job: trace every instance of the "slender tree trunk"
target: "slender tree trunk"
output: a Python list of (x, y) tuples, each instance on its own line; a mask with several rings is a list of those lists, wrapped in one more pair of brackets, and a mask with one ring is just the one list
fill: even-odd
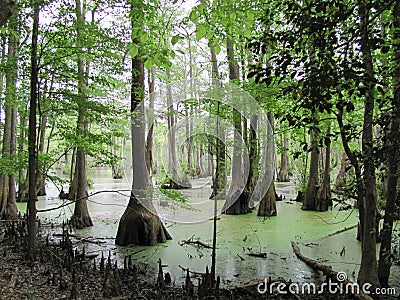
[[(25, 169), (21, 169), (18, 171), (18, 175), (17, 186), (18, 186), (17, 199), (18, 202), (26, 202), (28, 199), (28, 177), (27, 170)], [(18, 155), (22, 155), (24, 153), (25, 135), (25, 131), (27, 126), (28, 104), (25, 105), (23, 109), (19, 114), (20, 118), (20, 128), (18, 148)]]
[(364, 178), (365, 193), (360, 214), (364, 214), (364, 225), (362, 228), (363, 233), (362, 240), (362, 255), (360, 268), (358, 278), (361, 284), (367, 283), (371, 284), (375, 287), (379, 286), (377, 270), (376, 247), (376, 216), (377, 210), (376, 187), (375, 168), (373, 158), (373, 123), (374, 101), (374, 87), (375, 83), (372, 57), (371, 52), (371, 45), (369, 25), (369, 9), (366, 1), (361, 1), (359, 5), (359, 16), (361, 20), (360, 37), (361, 51), (364, 68), (364, 85), (366, 89), (364, 109), (364, 119), (362, 137), (362, 150), (364, 158)]
[(36, 192), (37, 180), (36, 176), (37, 168), (36, 137), (36, 112), (38, 88), (37, 44), (38, 40), (39, 14), (39, 1), (33, 1), (33, 26), (32, 35), (31, 58), (31, 75), (30, 98), (29, 123), (28, 149), (29, 157), (29, 164), (28, 171), (29, 177), (28, 208), (28, 242), (27, 257), (30, 261), (34, 261), (36, 257), (36, 204), (37, 196)]
[(316, 201), (316, 211), (327, 211), (329, 206), (332, 206), (331, 194), (330, 181), (330, 168), (331, 152), (330, 129), (330, 125), (329, 125), (326, 136), (325, 141), (325, 156), (324, 173), (323, 177), (322, 182), (317, 192)]
[(400, 149), (399, 145), (400, 135), (400, 54), (400, 2), (396, 2), (393, 9), (393, 21), (395, 30), (393, 36), (394, 46), (393, 73), (392, 77), (394, 90), (393, 102), (392, 103), (393, 108), (391, 125), (388, 131), (386, 150), (388, 158), (388, 166), (387, 191), (385, 213), (382, 231), (381, 232), (381, 243), (379, 256), (378, 275), (379, 281), (382, 287), (389, 287), (389, 282), (390, 270), (392, 263), (392, 242), (393, 224), (395, 211), (398, 179), (399, 181)]
[[(193, 130), (193, 127), (190, 121), (190, 119), (193, 114), (193, 104), (189, 104), (187, 110), (186, 109), (187, 125), (186, 131), (187, 137), (187, 142), (188, 164), (188, 170), (189, 174), (196, 174), (196, 176), (200, 174), (193, 165), (193, 159), (194, 147), (192, 134)], [(191, 38), (192, 37), (188, 36), (188, 43), (189, 65), (189, 74), (190, 96), (193, 101), (195, 98), (195, 90), (193, 70), (193, 56), (192, 49)]]
[[(1, 65), (5, 65), (6, 63), (7, 52), (6, 54), (7, 37), (4, 35), (0, 35), (1, 47), (0, 49), (1, 53), (1, 62), (0, 60)], [(5, 73), (6, 70), (2, 69), (0, 71), (0, 97), (3, 98), (4, 89), (4, 85)], [(2, 104), (3, 104), (0, 100), (0, 125), (2, 122), (2, 118), (1, 120), (2, 114)], [(2, 137), (2, 132), (0, 130), (0, 142)]]
[(173, 189), (190, 188), (191, 186), (188, 179), (185, 174), (178, 174), (178, 164), (176, 150), (176, 113), (173, 106), (173, 101), (172, 88), (170, 82), (172, 78), (169, 70), (167, 68), (166, 72), (168, 81), (166, 86), (167, 90), (167, 99), (168, 121), (168, 134), (169, 156), (169, 173), (171, 174), (170, 183), (169, 187)]
[[(215, 198), (218, 194), (218, 199), (225, 199), (226, 195), (226, 191), (225, 188), (227, 184), (226, 159), (226, 147), (223, 139), (225, 136), (224, 132), (220, 132), (224, 129), (219, 126), (219, 121), (217, 118), (217, 129), (215, 142), (216, 160), (216, 168), (215, 172), (213, 176), (212, 189), (212, 193), (210, 198)], [(214, 46), (210, 44), (210, 49), (212, 64), (212, 87), (217, 90), (220, 86), (219, 74), (218, 67), (217, 58)], [(219, 102), (217, 102), (217, 117), (219, 118), (221, 108)]]
[[(77, 77), (78, 81), (78, 113), (77, 128), (78, 136), (84, 139), (88, 130), (88, 125), (85, 111), (86, 109), (84, 105), (83, 105), (86, 100), (86, 88), (85, 71), (83, 55), (83, 32), (85, 23), (84, 14), (84, 9), (80, 0), (75, 1), (76, 9), (76, 15), (77, 19), (76, 23), (77, 39), (78, 61)], [(86, 166), (86, 155), (84, 150), (81, 145), (77, 145), (75, 175), (77, 178), (77, 189), (75, 197), (75, 205), (74, 212), (71, 218), (71, 223), (77, 228), (82, 228), (92, 226), (93, 224), (88, 211), (87, 204), (88, 188)]]
[[(45, 140), (46, 130), (48, 119), (46, 114), (45, 112), (41, 115), (39, 128), (40, 128), (39, 134), (38, 149), (39, 153), (44, 153)], [(41, 162), (40, 161), (38, 162), (39, 166), (38, 167), (39, 169), (37, 181), (38, 181), (37, 192), (37, 196), (42, 196), (46, 195), (46, 177), (43, 169), (44, 169)]]
[(144, 64), (136, 57), (132, 59), (132, 75), (131, 98), (131, 123), (132, 145), (132, 165), (133, 171), (132, 192), (128, 206), (121, 218), (119, 224), (115, 244), (125, 246), (130, 244), (139, 245), (153, 245), (164, 242), (171, 237), (159, 218), (155, 212), (152, 202), (152, 193), (151, 195), (152, 184), (147, 170), (145, 158), (145, 131), (144, 108), (143, 97), (144, 99)]
[(167, 68), (166, 72), (168, 81), (166, 87), (167, 85), (167, 105), (168, 117), (167, 115), (168, 123), (168, 129), (169, 161), (169, 170), (168, 170), (172, 177), (170, 180), (170, 188), (179, 188), (179, 180), (177, 159), (176, 150), (176, 140), (175, 115), (175, 111), (173, 105), (172, 91), (171, 82), (170, 84), (171, 78), (170, 72)]
[(316, 200), (317, 193), (319, 182), (318, 178), (319, 174), (318, 170), (319, 154), (319, 149), (317, 135), (315, 131), (311, 130), (310, 138), (311, 140), (311, 146), (310, 163), (309, 176), (306, 188), (304, 199), (302, 206), (302, 210), (316, 210), (317, 203)]

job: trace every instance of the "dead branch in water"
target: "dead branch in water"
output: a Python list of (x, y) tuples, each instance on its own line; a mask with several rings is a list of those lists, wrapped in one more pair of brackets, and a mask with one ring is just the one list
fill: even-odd
[[(331, 267), (323, 264), (315, 260), (308, 258), (301, 254), (300, 250), (298, 246), (295, 242), (292, 241), (291, 244), (294, 252), (297, 257), (304, 262), (309, 266), (315, 270), (321, 271), (327, 276), (331, 279), (336, 282), (338, 282), (338, 272), (334, 271)], [(373, 298), (372, 298), (366, 294), (360, 288), (359, 293), (355, 293), (353, 294), (354, 298), (358, 299), (367, 300), (373, 300)], [(354, 285), (355, 284), (347, 279), (344, 280), (339, 282), (344, 284), (345, 285)]]
[(326, 238), (342, 233), (348, 231), (357, 227), (359, 225), (357, 224), (347, 227), (345, 227), (341, 229), (327, 235), (322, 238)]
[(212, 246), (209, 245), (197, 240), (193, 240), (193, 236), (194, 237), (193, 235), (190, 239), (181, 241), (181, 243), (179, 243), (180, 246), (188, 244), (195, 245), (199, 247), (207, 248), (208, 249), (212, 249)]

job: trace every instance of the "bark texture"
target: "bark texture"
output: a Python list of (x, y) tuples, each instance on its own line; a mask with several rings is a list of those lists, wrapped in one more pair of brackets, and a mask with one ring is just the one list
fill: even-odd
[(0, 27), (6, 26), (5, 25), (9, 19), (13, 14), (15, 6), (16, 6), (17, 2), (16, 0), (0, 0)]
[[(262, 163), (265, 172), (261, 182), (262, 190), (263, 192), (267, 185), (268, 189), (261, 200), (259, 206), (257, 215), (266, 217), (275, 216), (277, 215), (276, 200), (276, 193), (274, 181), (274, 176), (275, 164), (274, 164), (276, 157), (273, 137), (274, 135), (274, 119), (272, 113), (268, 112), (268, 120), (269, 122), (267, 130), (267, 148), (265, 151)], [(255, 187), (254, 195), (259, 194), (258, 186)]]
[(34, 261), (36, 257), (36, 203), (37, 197), (36, 188), (37, 180), (36, 176), (37, 168), (36, 139), (36, 118), (37, 98), (38, 90), (37, 92), (38, 80), (38, 45), (37, 47), (38, 39), (39, 17), (39, 5), (38, 1), (34, 1), (33, 12), (33, 27), (32, 34), (31, 57), (31, 74), (30, 97), (29, 120), (28, 151), (29, 155), (28, 168), (29, 180), (28, 203), (28, 243), (27, 256), (29, 260)]
[(302, 207), (303, 210), (316, 210), (317, 204), (317, 193), (319, 185), (318, 174), (319, 149), (316, 133), (313, 130), (311, 133), (311, 144), (310, 163), (309, 176), (307, 184), (303, 202)]
[(132, 148), (132, 167), (133, 171), (132, 190), (131, 197), (127, 207), (120, 220), (115, 243), (124, 246), (131, 244), (140, 245), (151, 245), (164, 242), (171, 237), (157, 215), (155, 214), (155, 210), (152, 204), (152, 192), (151, 194), (152, 185), (146, 164), (145, 155), (145, 124), (144, 105), (143, 101), (144, 95), (144, 67), (143, 62), (136, 58), (132, 58), (132, 65), (131, 107), (131, 126)]
[(278, 182), (288, 182), (290, 181), (288, 171), (288, 157), (287, 153), (288, 149), (288, 140), (286, 136), (284, 135), (282, 139), (282, 146), (281, 153), (280, 166), (278, 176)]
[[(19, 40), (14, 34), (10, 34), (8, 40), (7, 66), (6, 73), (5, 100), (5, 118), (3, 142), (2, 157), (8, 159), (12, 159), (16, 152), (17, 111), (16, 102), (16, 90), (18, 70), (18, 52)], [(17, 219), (15, 176), (13, 170), (7, 170), (7, 171), (0, 175), (0, 211), (3, 218), (8, 219)], [(17, 21), (18, 17), (15, 13), (9, 23), (9, 28), (18, 33), (18, 28)]]
[(362, 151), (364, 159), (364, 172), (363, 181), (364, 179), (365, 192), (360, 213), (364, 215), (364, 220), (362, 229), (362, 255), (360, 268), (358, 278), (361, 284), (369, 283), (378, 288), (379, 284), (377, 270), (376, 247), (376, 216), (377, 210), (376, 187), (375, 169), (373, 157), (373, 130), (374, 94), (374, 84), (375, 86), (373, 63), (371, 51), (371, 46), (369, 23), (369, 10), (367, 1), (361, 1), (359, 5), (359, 16), (361, 21), (360, 36), (361, 51), (364, 71), (363, 82), (366, 89), (364, 105), (364, 117), (362, 139)]
[[(233, 114), (234, 130), (234, 136), (232, 160), (232, 179), (225, 204), (222, 210), (223, 213), (232, 215), (249, 213), (251, 210), (249, 206), (249, 193), (244, 189), (245, 185), (242, 172), (243, 164), (242, 158), (241, 139), (242, 125), (240, 112), (238, 112), (234, 107), (232, 113)], [(233, 44), (229, 41), (227, 43), (227, 52), (229, 68), (229, 79), (232, 81), (239, 79), (239, 67), (235, 57)]]
[(327, 134), (325, 138), (325, 156), (324, 173), (322, 182), (318, 189), (316, 197), (316, 204), (315, 211), (327, 211), (329, 206), (332, 206), (331, 194), (330, 181), (330, 170), (331, 150), (330, 131), (330, 127), (328, 127)]
[(392, 263), (392, 244), (393, 222), (395, 217), (395, 213), (397, 186), (399, 178), (400, 152), (400, 71), (400, 2), (396, 2), (393, 9), (393, 19), (395, 31), (393, 37), (395, 47), (393, 65), (393, 77), (394, 94), (392, 102), (393, 109), (392, 114), (392, 118), (386, 142), (387, 160), (388, 169), (386, 202), (384, 221), (381, 233), (381, 243), (379, 256), (378, 273), (379, 281), (382, 287), (389, 287), (389, 282), (390, 270)]
[[(76, 154), (75, 174), (77, 182), (75, 198), (74, 197), (75, 203), (74, 212), (71, 218), (71, 222), (74, 227), (79, 228), (89, 227), (93, 225), (87, 206), (87, 191), (88, 187), (86, 167), (86, 154), (83, 148), (78, 144)], [(84, 18), (84, 9), (80, 0), (75, 1), (76, 8), (77, 26), (76, 25), (77, 37), (78, 59), (78, 68), (77, 72), (78, 80), (78, 109), (77, 132), (80, 138), (84, 139), (87, 133), (88, 126), (84, 104), (86, 100), (86, 90), (85, 69), (82, 49), (83, 51), (83, 34), (85, 21)]]

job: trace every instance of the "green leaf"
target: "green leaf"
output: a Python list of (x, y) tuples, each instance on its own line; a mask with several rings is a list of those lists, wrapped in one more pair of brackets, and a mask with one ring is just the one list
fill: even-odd
[(196, 27), (196, 39), (198, 42), (201, 38), (205, 37), (205, 36), (207, 32), (207, 30), (205, 26), (206, 25), (200, 24)]
[(194, 8), (193, 8), (189, 15), (189, 19), (194, 23), (197, 24), (198, 20), (198, 13), (196, 9)]
[(148, 69), (152, 69), (154, 66), (154, 60), (151, 58), (149, 58), (144, 62), (144, 66)]
[(216, 44), (214, 47), (216, 55), (217, 53), (218, 55), (221, 51), (221, 46), (220, 48), (219, 44)]
[(180, 38), (181, 39), (183, 38), (179, 35), (174, 35), (176, 36), (173, 36), (171, 40), (171, 44), (174, 45), (179, 42)]
[(132, 44), (131, 48), (129, 50), (132, 58), (136, 57), (138, 53), (139, 49), (137, 45), (136, 44)]

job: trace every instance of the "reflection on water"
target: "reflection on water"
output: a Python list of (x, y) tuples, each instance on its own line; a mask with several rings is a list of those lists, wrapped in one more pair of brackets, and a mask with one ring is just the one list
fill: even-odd
[[(277, 203), (278, 216), (270, 218), (261, 218), (256, 216), (256, 212), (247, 215), (235, 216), (222, 215), (218, 221), (217, 272), (225, 284), (246, 282), (252, 279), (268, 276), (290, 278), (295, 281), (322, 281), (322, 277), (296, 258), (291, 249), (290, 241), (298, 242), (304, 255), (321, 261), (331, 266), (337, 271), (345, 271), (350, 279), (356, 280), (360, 259), (360, 245), (355, 238), (355, 229), (326, 238), (329, 233), (357, 224), (358, 211), (329, 211), (321, 213), (302, 211), (299, 204), (288, 200), (295, 197), (295, 191), (292, 183), (276, 183), (277, 193), (285, 196), (286, 200)], [(155, 267), (159, 258), (168, 266), (164, 271), (169, 271), (176, 283), (181, 283), (185, 278), (180, 266), (201, 272), (211, 263), (211, 249), (199, 249), (190, 245), (180, 246), (179, 242), (193, 237), (211, 245), (212, 233), (212, 220), (191, 224), (177, 224), (166, 221), (166, 226), (174, 239), (163, 244), (151, 247), (116, 247), (114, 242), (119, 220), (127, 204), (129, 197), (129, 191), (125, 191), (120, 194), (110, 192), (97, 194), (89, 198), (88, 206), (94, 223), (93, 227), (77, 231), (78, 235), (108, 238), (102, 245), (88, 244), (87, 252), (112, 250), (113, 255), (118, 258), (121, 265), (125, 255), (135, 253), (133, 257), (138, 263), (146, 262)], [(118, 190), (129, 190), (129, 183), (124, 180), (113, 180), (109, 170), (102, 168), (91, 169), (90, 177), (95, 181), (90, 192)], [(205, 178), (196, 182), (201, 188), (181, 191), (193, 201), (198, 202), (205, 201), (210, 195), (210, 185)], [(57, 198), (58, 190), (49, 184), (47, 197), (41, 197), (37, 204), (38, 209), (55, 207), (63, 202)], [(62, 209), (40, 214), (42, 218), (48, 218), (58, 222), (68, 219), (72, 213), (73, 204)], [(399, 266), (393, 266), (391, 283), (400, 291)], [(267, 259), (246, 256), (249, 251), (260, 251), (268, 253)], [(26, 203), (18, 203), (20, 211), (26, 211)], [(340, 257), (340, 252), (344, 246), (347, 251)]]

